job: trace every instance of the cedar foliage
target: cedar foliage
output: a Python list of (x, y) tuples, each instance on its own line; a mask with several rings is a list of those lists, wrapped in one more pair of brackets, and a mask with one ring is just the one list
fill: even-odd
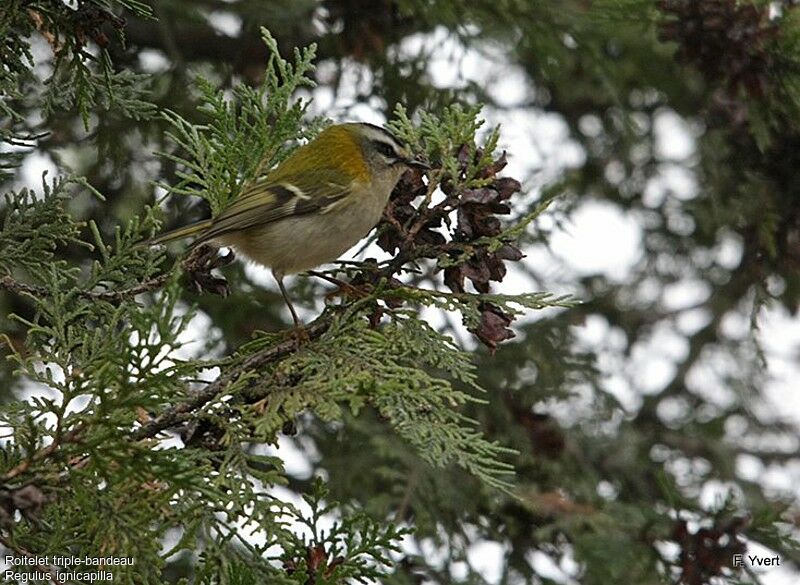
[[(759, 583), (757, 571), (732, 566), (732, 555), (764, 544), (792, 567), (798, 560), (794, 494), (779, 493), (743, 470), (742, 461), (787, 473), (796, 462), (797, 429), (788, 416), (763, 408), (767, 375), (757, 324), (764, 306), (796, 314), (800, 297), (797, 174), (800, 22), (793, 2), (710, 0), (493, 1), (333, 0), (168, 2), (8, 0), (0, 13), (0, 182), (0, 330), (4, 341), (0, 515), (0, 544), (12, 553), (135, 557), (136, 565), (114, 569), (115, 582), (282, 583), (485, 583), (469, 547), (489, 540), (502, 545), (501, 582), (548, 582), (531, 555), (546, 555), (582, 583)], [(352, 71), (364, 73), (352, 103), (380, 109), (395, 131), (435, 167), (428, 177), (405, 175), (372, 238), (389, 257), (335, 265), (322, 276), (350, 282), (351, 292), (320, 301), (331, 289), (316, 277), (297, 278), (293, 290), (311, 318), (308, 344), (299, 348), (286, 334), (281, 299), (255, 283), (252, 274), (211, 250), (149, 249), (137, 244), (165, 227), (219, 212), (233, 196), (332, 120), (314, 115), (313, 86), (340, 92)], [(502, 129), (485, 129), (479, 102), (493, 112), (511, 108), (488, 82), (441, 87), (425, 72), (437, 46), (398, 50), (416, 34), (444, 35), (466, 47), (504, 56), (502, 65), (517, 65), (535, 88), (518, 109), (558, 115), (585, 157), (578, 167), (554, 177), (505, 177)], [(559, 275), (519, 261), (525, 251), (547, 252), (551, 227), (568, 221), (585, 201), (599, 201), (642, 219), (642, 256), (626, 277)], [(681, 338), (685, 351), (671, 361), (669, 380), (655, 392), (631, 374), (634, 402), (619, 403), (610, 374), (625, 374), (624, 361), (652, 347), (665, 332)], [(695, 133), (696, 150), (689, 160), (667, 160), (657, 151), (656, 121), (667, 112), (679, 115)], [(692, 198), (652, 195), (655, 181), (678, 167), (699, 186)], [(59, 174), (34, 185), (21, 183), (20, 165), (35, 152), (53, 158)], [(269, 446), (279, 440), (305, 453), (313, 475), (288, 470)], [(503, 294), (511, 265), (532, 290), (568, 290), (583, 303), (543, 293)], [(669, 292), (690, 281), (707, 291), (694, 306), (675, 308)], [(605, 349), (588, 345), (578, 335), (582, 323), (599, 324), (608, 339)], [(713, 393), (697, 381), (697, 372), (716, 366)], [(223, 34), (214, 27), (216, 14), (242, 19)], [(733, 262), (719, 254), (725, 245), (742, 251)], [(537, 319), (514, 320), (555, 306)], [(701, 325), (683, 326), (693, 312)]]

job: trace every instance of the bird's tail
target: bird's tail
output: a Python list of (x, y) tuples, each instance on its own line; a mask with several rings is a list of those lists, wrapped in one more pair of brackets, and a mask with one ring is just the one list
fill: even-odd
[(145, 242), (146, 245), (155, 245), (195, 235), (209, 228), (212, 224), (212, 219), (206, 220), (190, 224), (164, 233)]

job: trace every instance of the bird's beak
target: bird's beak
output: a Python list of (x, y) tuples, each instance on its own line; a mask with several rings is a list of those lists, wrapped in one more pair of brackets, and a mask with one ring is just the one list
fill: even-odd
[(412, 168), (415, 168), (423, 170), (429, 170), (432, 168), (428, 164), (418, 160), (414, 159), (407, 159), (403, 162), (408, 166)]

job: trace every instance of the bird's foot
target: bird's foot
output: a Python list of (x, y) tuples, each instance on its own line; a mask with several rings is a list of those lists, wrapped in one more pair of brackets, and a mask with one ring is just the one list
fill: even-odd
[(309, 343), (311, 339), (307, 328), (301, 324), (297, 324), (292, 328), (287, 330), (286, 333), (287, 337), (293, 341), (295, 345), (295, 349), (298, 350), (303, 346)]

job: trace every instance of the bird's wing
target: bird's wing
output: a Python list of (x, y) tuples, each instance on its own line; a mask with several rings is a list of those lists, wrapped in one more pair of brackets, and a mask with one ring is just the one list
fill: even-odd
[(301, 180), (291, 182), (285, 179), (275, 182), (270, 181), (268, 177), (255, 181), (246, 187), (230, 206), (214, 219), (210, 228), (198, 239), (197, 243), (206, 242), (224, 234), (271, 223), (282, 219), (314, 213), (326, 213), (343, 200), (351, 190), (352, 180), (341, 172), (335, 170), (317, 169), (314, 173), (314, 181), (313, 185)]

